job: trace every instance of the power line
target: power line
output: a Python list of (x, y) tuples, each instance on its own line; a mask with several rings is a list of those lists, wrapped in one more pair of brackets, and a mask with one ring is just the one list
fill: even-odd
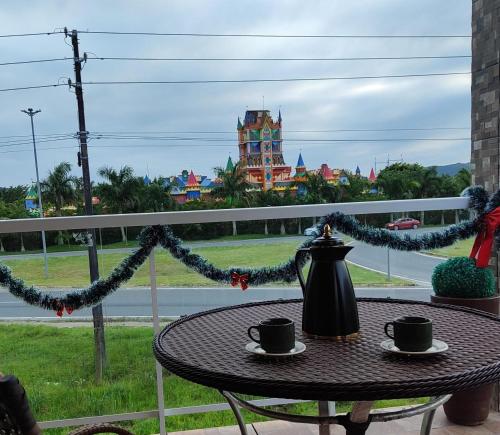
[[(0, 142), (0, 148), (6, 148), (16, 146), (18, 146), (27, 145), (31, 143), (28, 141), (21, 141), (17, 142)], [(70, 139), (74, 139), (74, 137), (60, 137), (62, 138), (58, 138), (42, 139), (36, 141), (39, 143), (54, 142), (61, 141), (65, 141)]]
[[(442, 56), (411, 56), (377, 57), (365, 57), (319, 58), (181, 58), (129, 57), (88, 57), (87, 60), (138, 61), (170, 61), (174, 62), (181, 61), (203, 62), (207, 61), (211, 62), (222, 61), (233, 61), (237, 62), (242, 61), (327, 61), (363, 61), (386, 60), (424, 60), (447, 59), (456, 59), (471, 58), (471, 55), (446, 55)], [(4, 62), (0, 63), (0, 66), (8, 66), (29, 64), (38, 63), (44, 63), (73, 60), (74, 59), (66, 56), (61, 58), (37, 59), (31, 60)]]
[(423, 34), (411, 35), (371, 35), (337, 34), (318, 34), (314, 35), (310, 34), (253, 34), (231, 33), (204, 33), (182, 32), (137, 32), (115, 31), (100, 31), (78, 30), (78, 33), (87, 34), (96, 34), (121, 36), (125, 35), (134, 36), (167, 36), (190, 37), (211, 37), (264, 38), (370, 38), (374, 39), (381, 38), (385, 39), (410, 38), (471, 38), (471, 35), (427, 35)]
[[(120, 144), (116, 145), (112, 144), (108, 145), (101, 144), (97, 145), (89, 145), (89, 147), (96, 148), (120, 148), (124, 149), (155, 148), (161, 148), (165, 149), (182, 147), (197, 148), (234, 148), (235, 145), (231, 143), (227, 144), (215, 143), (198, 143), (180, 144), (176, 143), (162, 144), (155, 144), (148, 143), (144, 144), (124, 145)], [(348, 140), (340, 140), (328, 142), (321, 142), (317, 143), (325, 145), (329, 143), (339, 144), (346, 143), (361, 143), (392, 142), (405, 143), (415, 141), (420, 141), (425, 142), (429, 140), (412, 139), (386, 140), (366, 139), (352, 140), (346, 139)], [(461, 139), (445, 139), (448, 141), (469, 141), (471, 138), (463, 138)], [(300, 144), (292, 144), (292, 146), (301, 145)]]
[[(241, 83), (281, 82), (321, 81), (350, 80), (382, 79), (395, 78), (430, 77), (462, 75), (470, 75), (472, 72), (448, 72), (444, 73), (432, 73), (412, 74), (390, 75), (368, 76), (348, 76), (307, 78), (309, 77), (297, 78), (273, 79), (257, 79), (209, 80), (168, 80), (146, 81), (96, 81), (82, 82), (82, 85), (111, 85), (140, 84), (218, 84)], [(38, 85), (21, 87), (7, 88), (0, 89), (0, 92), (37, 89), (64, 86), (68, 84), (58, 83), (55, 84)]]
[[(284, 133), (308, 133), (353, 132), (378, 132), (401, 131), (425, 131), (470, 130), (470, 127), (423, 127), (419, 128), (392, 128), (370, 129), (341, 129), (319, 130), (283, 130)], [(88, 133), (93, 136), (114, 134), (121, 135), (135, 134), (142, 135), (173, 134), (235, 134), (236, 130), (232, 131), (212, 131), (190, 130), (186, 130), (182, 131), (95, 131)], [(38, 134), (34, 137), (39, 141), (46, 138), (59, 138), (66, 137), (69, 139), (76, 137), (76, 133), (50, 133), (46, 134)], [(0, 139), (21, 138), (30, 138), (30, 135), (10, 135), (6, 136), (0, 136)], [(0, 141), (0, 143), (8, 143), (12, 141)], [(23, 141), (27, 139), (17, 139)]]
[(58, 61), (73, 60), (73, 59), (68, 57), (65, 57), (61, 58), (41, 59), (36, 60), (18, 61), (6, 62), (0, 63), (0, 66), (7, 66), (14, 65), (27, 64), (38, 63), (53, 62)]
[(445, 73), (433, 73), (411, 74), (390, 75), (368, 76), (349, 76), (327, 77), (319, 77), (313, 78), (309, 77), (277, 79), (239, 79), (227, 80), (223, 79), (207, 80), (168, 80), (146, 81), (97, 81), (83, 82), (82, 85), (113, 85), (136, 84), (204, 84), (239, 83), (281, 82), (317, 81), (351, 80), (381, 79), (394, 78), (428, 77), (463, 75), (470, 75), (470, 72), (447, 72)]
[[(68, 136), (70, 137), (75, 135), (77, 133), (51, 133), (49, 134), (37, 134), (36, 133), (35, 138), (44, 138), (57, 137)], [(9, 135), (7, 136), (0, 136), (0, 139), (5, 139), (20, 138), (18, 139), (13, 139), (16, 140), (26, 140), (22, 138), (30, 138), (33, 136), (27, 135)]]
[[(74, 149), (78, 146), (74, 145), (76, 146), (70, 146), (54, 147), (36, 148), (40, 151), (41, 150), (51, 150), (70, 149)], [(25, 152), (31, 152), (34, 150), (30, 149), (20, 149), (22, 150), (17, 149), (19, 150), (0, 151), (0, 154), (14, 153)]]
[[(341, 129), (319, 130), (282, 130), (286, 133), (317, 133), (340, 132), (374, 132), (397, 131), (422, 131), (445, 130), (470, 130), (470, 127), (424, 127), (422, 128), (391, 128), (369, 129)], [(94, 135), (104, 134), (234, 134), (236, 130), (232, 131), (214, 131), (192, 130), (177, 131), (171, 130), (173, 131), (95, 131), (90, 133)]]
[(50, 32), (42, 32), (30, 33), (12, 34), (8, 34), (0, 35), (0, 38), (8, 38), (19, 37), (38, 36), (49, 36), (51, 35), (65, 33), (62, 31), (54, 31)]
[[(383, 142), (416, 141), (455, 141), (470, 140), (470, 137), (462, 137), (458, 138), (378, 138), (374, 139), (368, 138), (348, 138), (326, 139), (288, 138), (282, 139), (287, 142)], [(165, 141), (193, 141), (216, 142), (228, 142), (235, 143), (236, 141), (232, 139), (222, 138), (186, 137), (162, 137), (140, 136), (99, 135), (91, 135), (94, 139), (117, 140), (142, 140)]]
[[(225, 57), (215, 58), (180, 58), (144, 57), (103, 57), (99, 56), (95, 57), (88, 57), (87, 60), (102, 60), (125, 61), (202, 61), (200, 62), (209, 61), (362, 61), (385, 60), (419, 60), (442, 59), (452, 59), (471, 58), (471, 55), (446, 55), (442, 56), (406, 56), (384, 57), (353, 57), (331, 58), (319, 57), (321, 58), (237, 58), (229, 58)], [(30, 63), (28, 62), (20, 62), (23, 63)]]
[[(161, 148), (165, 149), (176, 148), (184, 148), (187, 146), (191, 148), (233, 148), (235, 144), (199, 143), (190, 143), (188, 146), (186, 143), (180, 144), (149, 144), (144, 144), (124, 145), (120, 144), (116, 145), (112, 144), (108, 145), (103, 144), (95, 145), (88, 145), (89, 148), (98, 149), (112, 148), (121, 149), (134, 149), (138, 150), (139, 148)], [(387, 142), (387, 140), (369, 139), (359, 139), (354, 140), (346, 139), (344, 140), (333, 141), (335, 144), (348, 143), (354, 142), (359, 143)], [(389, 142), (399, 142), (404, 143), (414, 141), (428, 141), (433, 139), (414, 139), (407, 138), (403, 139), (389, 140)], [(72, 149), (78, 148), (75, 144), (74, 146), (70, 146), (50, 147), (40, 148), (40, 150), (49, 150)], [(30, 149), (0, 151), (0, 154), (22, 152), (33, 151)], [(470, 140), (470, 138), (457, 138), (453, 139), (442, 139), (447, 141), (458, 140)], [(320, 142), (324, 145), (328, 143)], [(295, 146), (298, 144), (291, 144)]]
[(0, 89), (0, 92), (16, 91), (23, 90), (28, 90), (46, 88), (63, 86), (67, 86), (67, 84), (57, 83), (53, 84), (39, 85), (30, 86), (7, 88)]

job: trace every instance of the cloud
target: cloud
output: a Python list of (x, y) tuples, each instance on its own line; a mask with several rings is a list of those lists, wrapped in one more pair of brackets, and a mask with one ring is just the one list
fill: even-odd
[[(87, 128), (90, 132), (109, 131), (215, 131), (230, 132), (211, 136), (234, 140), (211, 146), (190, 147), (188, 143), (138, 141), (96, 140), (90, 143), (91, 171), (94, 178), (98, 168), (106, 164), (117, 167), (127, 164), (133, 166), (138, 174), (169, 175), (191, 168), (198, 173), (212, 175), (212, 168), (224, 163), (229, 153), (236, 158), (236, 118), (244, 115), (246, 108), (260, 108), (265, 95), (265, 106), (275, 114), (281, 108), (287, 138), (305, 140), (284, 143), (285, 161), (294, 165), (300, 149), (309, 168), (317, 167), (326, 160), (330, 166), (352, 168), (359, 164), (364, 174), (368, 172), (375, 158), (384, 159), (389, 155), (429, 164), (440, 164), (468, 158), (470, 146), (465, 142), (415, 142), (404, 140), (439, 133), (440, 137), (454, 137), (456, 132), (353, 132), (291, 133), (292, 130), (374, 129), (416, 127), (468, 126), (470, 122), (470, 85), (468, 76), (274, 83), (176, 85), (86, 85), (84, 91)], [(296, 0), (278, 2), (214, 0), (208, 3), (194, 0), (170, 0), (121, 1), (119, 8), (114, 0), (71, 2), (59, 0), (36, 0), (28, 6), (18, 2), (5, 2), (0, 11), (3, 33), (49, 31), (59, 27), (96, 30), (176, 32), (304, 34), (466, 34), (470, 32), (470, 2), (457, 1), (451, 9), (448, 4), (425, 0), (418, 2), (396, 2), (392, 0), (361, 0), (355, 3), (319, 0), (309, 4)], [(453, 55), (470, 53), (470, 41), (457, 39), (289, 39), (114, 36), (80, 34), (80, 50), (104, 57), (332, 57)], [(470, 70), (469, 59), (452, 60), (277, 62), (260, 61), (192, 62), (126, 62), (89, 60), (83, 70), (84, 81), (234, 79), (354, 76), (421, 73)], [(0, 185), (28, 183), (34, 178), (34, 164), (30, 144), (6, 147), (6, 136), (30, 134), (29, 119), (18, 110), (29, 106), (43, 110), (34, 120), (37, 134), (77, 131), (76, 98), (66, 87), (0, 94)], [(27, 38), (9, 38), (0, 40), (3, 61), (71, 57), (72, 51), (61, 35)], [(62, 77), (74, 77), (71, 61), (0, 67), (1, 87), (55, 83)], [(61, 160), (71, 161), (76, 174), (76, 140), (39, 144), (39, 163), (42, 177)], [(402, 142), (315, 144), (304, 139), (333, 138), (386, 138), (390, 136)], [(20, 151), (15, 153), (1, 153), (7, 149)]]

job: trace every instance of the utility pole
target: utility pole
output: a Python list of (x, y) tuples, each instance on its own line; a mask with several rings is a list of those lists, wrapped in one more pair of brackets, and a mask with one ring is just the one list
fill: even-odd
[[(31, 125), (32, 136), (34, 155), (35, 164), (36, 172), (37, 188), (38, 198), (38, 204), (39, 214), (40, 218), (43, 218), (43, 211), (41, 189), (39, 175), (37, 156), (35, 137), (34, 130), (34, 123), (33, 118), (36, 114), (41, 112), (41, 110), (34, 111), (31, 107), (26, 110), (20, 110), (24, 113), (30, 117)], [(42, 237), (42, 243), (44, 258), (44, 272), (45, 278), (48, 278), (48, 266), (47, 251), (45, 233), (43, 229), (41, 233)]]
[[(77, 30), (72, 30), (71, 34), (71, 38), (73, 50), (75, 77), (75, 81), (74, 85), (77, 102), (78, 111), (79, 129), (78, 137), (79, 137), (80, 150), (78, 154), (78, 161), (82, 168), (85, 210), (85, 214), (89, 216), (93, 214), (91, 187), (87, 143), (87, 133), (85, 123), (84, 105), (81, 75), (81, 64), (83, 59), (80, 58), (79, 52), (78, 37)], [(94, 328), (96, 381), (101, 381), (102, 379), (106, 360), (106, 356), (102, 304), (98, 304), (92, 308)], [(93, 282), (99, 279), (98, 258), (96, 244), (95, 229), (87, 230), (88, 252), (90, 276), (90, 281)], [(69, 34), (66, 27), (65, 35)]]

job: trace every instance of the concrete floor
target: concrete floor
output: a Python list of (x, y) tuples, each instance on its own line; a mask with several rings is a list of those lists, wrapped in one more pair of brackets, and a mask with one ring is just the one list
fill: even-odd
[[(482, 425), (474, 427), (457, 426), (450, 423), (446, 418), (441, 407), (437, 412), (433, 422), (432, 435), (500, 435), (500, 413), (491, 413), (489, 419)], [(255, 423), (247, 425), (248, 435), (318, 435), (318, 430), (317, 426), (292, 423), (280, 421), (268, 421), (270, 422)], [(420, 435), (420, 425), (422, 420), (422, 416), (417, 416), (385, 423), (373, 423), (367, 431), (367, 435)], [(225, 427), (194, 430), (178, 432), (170, 432), (169, 435), (241, 435), (237, 426), (229, 426)], [(344, 427), (332, 426), (331, 435), (345, 435)]]

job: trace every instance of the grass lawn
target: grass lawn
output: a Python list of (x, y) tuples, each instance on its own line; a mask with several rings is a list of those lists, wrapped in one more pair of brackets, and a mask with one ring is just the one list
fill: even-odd
[[(79, 287), (88, 285), (88, 261), (86, 256), (77, 257), (55, 257), (49, 258), (49, 278), (44, 278), (43, 273), (43, 258), (20, 260), (4, 261), (13, 271), (14, 275), (20, 277), (30, 284), (49, 287)], [(223, 247), (215, 247), (197, 248), (193, 250), (213, 262), (220, 267), (258, 267), (266, 265), (276, 265), (285, 261), (294, 254), (299, 242), (284, 242), (280, 243)], [(159, 251), (157, 257), (157, 281), (159, 286), (180, 287), (193, 287), (214, 286), (213, 282), (195, 272), (174, 259), (167, 252)], [(385, 275), (350, 265), (349, 267), (354, 285), (359, 286), (384, 286), (388, 284)], [(101, 275), (106, 276), (127, 254), (105, 254), (99, 256), (99, 263)], [(145, 263), (126, 285), (131, 287), (149, 285), (148, 267)], [(389, 284), (397, 286), (412, 285), (409, 281), (393, 278)]]
[[(230, 235), (218, 237), (212, 239), (188, 241), (187, 243), (194, 244), (203, 242), (218, 241), (247, 240), (260, 239), (301, 236), (297, 234), (287, 234), (283, 235), (277, 234), (270, 234), (266, 235), (262, 234), (240, 234), (235, 236)], [(47, 252), (61, 252), (80, 251), (84, 251), (88, 250), (86, 246), (70, 244), (71, 245), (66, 244), (62, 245), (52, 245), (47, 247)], [(125, 242), (116, 242), (103, 245), (102, 249), (133, 248), (138, 246), (138, 242), (136, 239), (132, 239)], [(15, 255), (32, 254), (43, 253), (42, 249), (37, 249), (35, 250), (27, 250), (23, 252), (19, 251), (8, 251), (0, 252), (0, 256)], [(101, 250), (101, 246), (98, 240), (97, 248)]]
[[(65, 328), (36, 325), (0, 325), (0, 371), (17, 375), (26, 387), (32, 408), (38, 421), (156, 409), (154, 358), (151, 349), (152, 329), (147, 327), (136, 328), (119, 326), (106, 326), (106, 335), (108, 366), (103, 384), (95, 384), (93, 372), (93, 329), (85, 327)], [(224, 402), (217, 391), (188, 382), (165, 372), (164, 377), (166, 408)], [(202, 414), (167, 417), (167, 431), (174, 431), (237, 424), (230, 410)], [(159, 433), (159, 423), (151, 419), (132, 422), (121, 422), (137, 435)], [(395, 406), (412, 403), (421, 403), (417, 400), (377, 401), (376, 407)], [(315, 413), (317, 406), (313, 403), (293, 405), (293, 412)], [(261, 421), (265, 419), (243, 411), (247, 422)], [(339, 403), (337, 409), (341, 412), (348, 408), (349, 403)], [(45, 431), (51, 434), (67, 433), (68, 429)]]
[(474, 238), (470, 238), (465, 240), (461, 240), (452, 245), (448, 247), (443, 248), (430, 251), (426, 253), (437, 256), (449, 258), (450, 257), (464, 256), (468, 257), (471, 251), (474, 242)]

